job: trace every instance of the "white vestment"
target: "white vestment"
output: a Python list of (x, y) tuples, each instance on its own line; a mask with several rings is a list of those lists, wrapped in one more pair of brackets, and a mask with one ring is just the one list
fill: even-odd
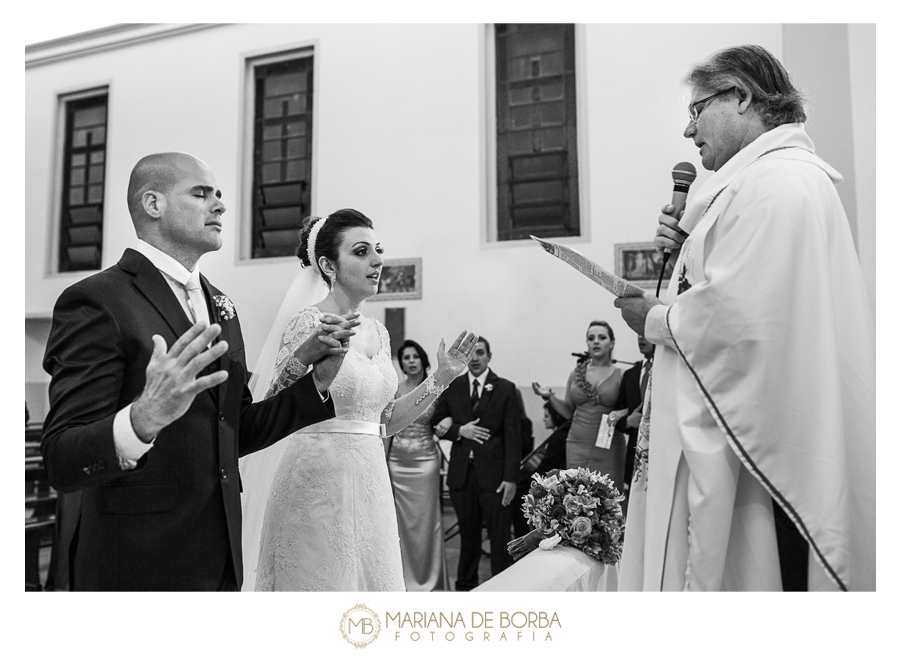
[[(777, 500), (810, 545), (809, 589), (875, 590), (875, 410), (874, 329), (852, 235), (835, 186), (841, 176), (817, 156), (802, 124), (787, 124), (765, 133), (736, 154), (693, 195), (681, 224), (691, 233), (680, 251), (663, 305), (651, 309), (646, 326), (647, 338), (657, 344), (652, 379), (648, 464), (635, 472), (620, 580), (620, 590), (780, 590), (781, 582), (771, 500)], [(635, 487), (647, 488), (635, 497)]]

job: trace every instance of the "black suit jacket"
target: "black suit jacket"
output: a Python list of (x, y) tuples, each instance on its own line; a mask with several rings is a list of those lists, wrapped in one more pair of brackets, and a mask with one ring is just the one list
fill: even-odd
[[(623, 373), (619, 396), (615, 409), (627, 408), (629, 416), (641, 403), (641, 380), (644, 361), (639, 361)], [(623, 474), (623, 482), (630, 485), (633, 473), (635, 453), (638, 432), (638, 428), (628, 427), (626, 423), (627, 416), (619, 420), (615, 428), (626, 435), (627, 439), (625, 462)]]
[[(639, 361), (623, 373), (616, 409), (627, 408), (630, 415), (641, 403), (641, 392), (640, 385), (643, 365), (645, 361)], [(637, 428), (629, 428), (626, 424), (626, 416), (619, 420), (615, 428), (629, 436), (637, 436)]]
[[(434, 426), (448, 416), (454, 421), (443, 438), (453, 442), (446, 480), (449, 489), (461, 489), (465, 483), (469, 454), (473, 454), (475, 475), (481, 489), (495, 491), (503, 480), (518, 483), (521, 457), (521, 422), (515, 386), (511, 381), (497, 377), (493, 371), (489, 371), (481, 397), (477, 413), (473, 414), (470, 397), (469, 380), (467, 375), (458, 376), (439, 398), (432, 420)], [(480, 419), (479, 425), (490, 431), (490, 438), (482, 444), (458, 436), (460, 427), (476, 418)]]
[(144, 256), (129, 248), (117, 265), (68, 287), (57, 300), (43, 366), (51, 376), (49, 412), (44, 423), (42, 453), (50, 485), (62, 492), (82, 491), (80, 516), (72, 545), (72, 588), (82, 590), (214, 590), (230, 568), (239, 587), (242, 581), (241, 510), (238, 458), (267, 446), (304, 426), (333, 417), (333, 405), (323, 403), (309, 376), (267, 401), (251, 404), (240, 323), (236, 316), (223, 321), (212, 299), (222, 293), (201, 276), (212, 320), (223, 327), (219, 339), (228, 341), (228, 352), (210, 368), (229, 371), (226, 383), (198, 394), (186, 414), (163, 429), (134, 470), (121, 470), (113, 441), (114, 414), (140, 396), (153, 346), (151, 335), (161, 334), (169, 348), (191, 324), (164, 277)]

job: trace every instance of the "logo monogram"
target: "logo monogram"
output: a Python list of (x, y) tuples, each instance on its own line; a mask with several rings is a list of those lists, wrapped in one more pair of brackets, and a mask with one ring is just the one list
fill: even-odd
[(358, 604), (343, 614), (340, 624), (340, 629), (344, 639), (358, 648), (364, 648), (376, 639), (381, 630), (381, 621), (376, 613), (363, 604)]

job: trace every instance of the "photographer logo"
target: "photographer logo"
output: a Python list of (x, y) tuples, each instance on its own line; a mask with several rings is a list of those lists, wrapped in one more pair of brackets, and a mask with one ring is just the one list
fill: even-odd
[(362, 604), (358, 604), (343, 614), (340, 624), (340, 629), (344, 639), (358, 648), (363, 648), (375, 640), (382, 628), (380, 619), (374, 611)]

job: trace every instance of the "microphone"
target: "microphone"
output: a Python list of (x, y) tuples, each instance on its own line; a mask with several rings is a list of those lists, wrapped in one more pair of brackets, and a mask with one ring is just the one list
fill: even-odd
[[(696, 178), (697, 174), (696, 169), (690, 162), (680, 162), (674, 166), (671, 173), (674, 185), (671, 205), (674, 206), (673, 216), (677, 217), (685, 208), (688, 193), (690, 186)], [(679, 228), (677, 230), (686, 238), (688, 234)], [(664, 249), (665, 254), (670, 254), (672, 250)]]
[[(590, 358), (589, 354), (586, 352), (582, 352), (578, 353), (574, 352), (570, 356), (576, 357), (579, 363), (580, 363)], [(612, 363), (615, 364), (633, 365), (637, 362), (631, 362), (614, 359), (611, 359)]]
[[(671, 205), (674, 206), (673, 216), (678, 217), (685, 207), (688, 193), (690, 186), (696, 178), (697, 174), (696, 168), (690, 162), (680, 162), (674, 166), (671, 173), (674, 185)], [(658, 298), (660, 292), (661, 284), (664, 274), (666, 266), (671, 255), (671, 249), (667, 248), (663, 250), (662, 261), (656, 294)], [(689, 235), (679, 227), (675, 228), (685, 239)]]

